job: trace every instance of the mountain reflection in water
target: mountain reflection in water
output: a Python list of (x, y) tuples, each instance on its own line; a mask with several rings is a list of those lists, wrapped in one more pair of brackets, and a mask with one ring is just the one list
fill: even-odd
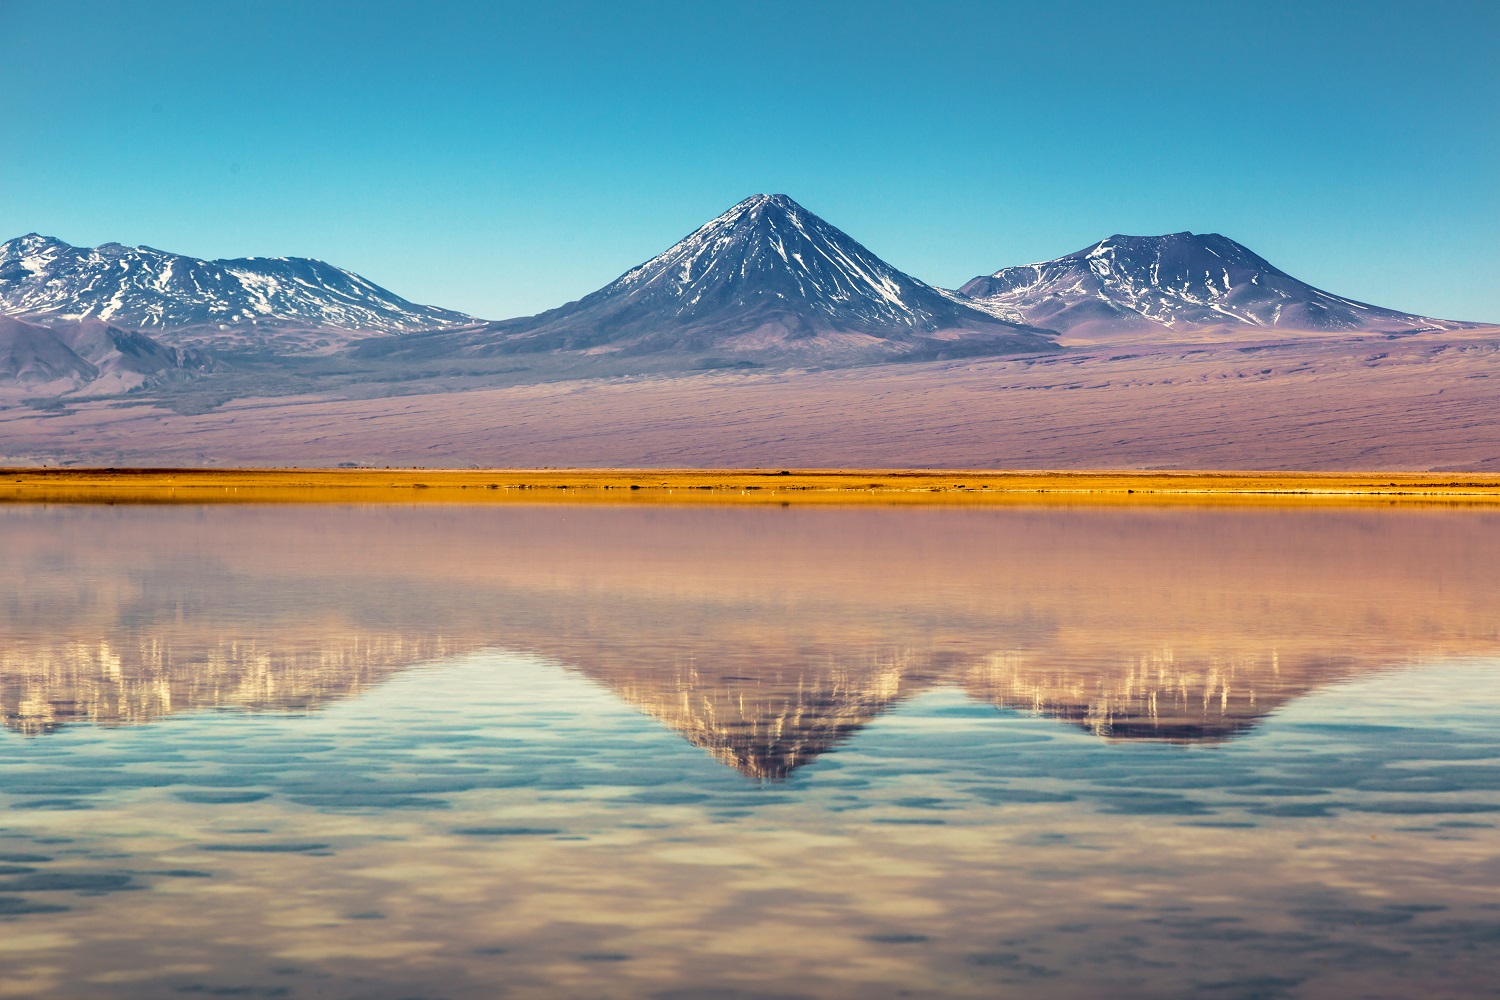
[(0, 995), (41, 998), (202, 996), (482, 1000), (1045, 998), (1397, 998), (1493, 996), (1500, 918), (1500, 519), (1488, 512), (1426, 509), (425, 507), (0, 507)]
[(308, 712), (359, 693), (416, 664), (487, 647), (535, 654), (582, 674), (749, 777), (780, 779), (850, 737), (883, 711), (923, 691), (957, 688), (979, 703), (1065, 720), (1103, 738), (1191, 742), (1228, 740), (1307, 692), (1355, 676), (1437, 657), (1493, 655), (1500, 650), (1500, 518), (1479, 512), (1276, 509), (861, 509), (569, 508), (3, 508), (7, 557), (0, 569), (0, 709), (8, 729), (39, 735), (70, 723), (135, 724), (203, 708)]

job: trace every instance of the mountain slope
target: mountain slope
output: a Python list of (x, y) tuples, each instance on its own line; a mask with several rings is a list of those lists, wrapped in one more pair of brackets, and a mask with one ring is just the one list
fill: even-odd
[(0, 244), (0, 313), (46, 324), (98, 318), (115, 327), (149, 332), (171, 346), (197, 345), (228, 349), (323, 350), (363, 336), (402, 333), (473, 323), (473, 318), (457, 312), (414, 304), (350, 272), (307, 258), (247, 258), (207, 261), (144, 247), (128, 247), (112, 243), (93, 248), (75, 247), (52, 238), (31, 234)]
[(124, 331), (95, 320), (44, 327), (0, 315), (0, 387), (19, 387), (41, 394), (71, 393), (84, 388), (89, 396), (126, 392), (141, 386), (187, 381), (214, 369), (216, 363), (202, 351), (167, 347), (142, 334)]
[(695, 359), (704, 367), (767, 363), (835, 365), (1046, 350), (1054, 345), (1044, 333), (1003, 321), (891, 267), (857, 242), (784, 195), (759, 195), (746, 199), (662, 253), (586, 297), (537, 316), (484, 325), (471, 330), (358, 345), (357, 353), (421, 358), (566, 352), (580, 358), (671, 356)]
[(1073, 335), (1101, 338), (1125, 334), (1187, 334), (1209, 331), (1245, 331), (1255, 328), (1324, 332), (1397, 332), (1462, 328), (1472, 325), (1412, 315), (1332, 295), (1288, 275), (1237, 242), (1220, 235), (1180, 233), (1152, 237), (1114, 236), (1068, 256), (1042, 263), (1005, 268), (992, 275), (976, 277), (958, 292), (998, 316)]
[(66, 383), (70, 389), (99, 377), (97, 368), (77, 354), (49, 329), (0, 315), (0, 386), (12, 385), (30, 388), (51, 383)]

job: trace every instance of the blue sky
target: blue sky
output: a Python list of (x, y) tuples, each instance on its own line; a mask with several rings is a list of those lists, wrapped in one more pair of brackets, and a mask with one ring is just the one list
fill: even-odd
[(1001, 266), (1053, 258), (1117, 232), (1221, 231), (1294, 274), (1337, 293), (1436, 316), (1500, 320), (1500, 3), (1455, 3), (709, 3), (525, 4), (38, 2), (0, 0), (4, 106), (0, 142), (0, 239), (34, 230), (83, 245), (116, 240), (202, 256), (305, 255), (348, 267), (408, 297), (498, 318), (545, 309), (594, 290), (752, 192), (786, 192), (910, 274), (949, 287)]

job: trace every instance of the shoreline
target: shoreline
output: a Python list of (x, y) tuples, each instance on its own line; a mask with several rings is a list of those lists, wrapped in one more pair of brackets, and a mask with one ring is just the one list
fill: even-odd
[(1316, 472), (891, 470), (837, 469), (456, 469), (268, 468), (262, 469), (18, 468), (0, 471), (0, 503), (578, 503), (684, 503), (954, 505), (1093, 503), (1347, 503), (1500, 505), (1500, 473), (1336, 473)]

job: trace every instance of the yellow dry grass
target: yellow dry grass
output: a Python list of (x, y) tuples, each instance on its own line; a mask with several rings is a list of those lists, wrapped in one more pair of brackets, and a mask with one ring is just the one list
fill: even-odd
[(1074, 502), (1185, 503), (1389, 503), (1500, 504), (1500, 473), (1361, 473), (912, 470), (511, 469), (16, 469), (0, 473), (0, 502), (92, 503), (557, 503), (679, 503), (996, 504)]

